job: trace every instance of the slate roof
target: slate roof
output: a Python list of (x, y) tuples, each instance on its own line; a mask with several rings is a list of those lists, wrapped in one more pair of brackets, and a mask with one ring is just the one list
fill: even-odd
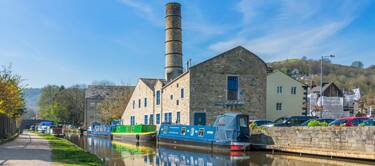
[(163, 79), (159, 79), (145, 78), (140, 78), (140, 80), (146, 84), (150, 89), (154, 90), (154, 87), (157, 82), (157, 81), (161, 81), (164, 85), (166, 81)]
[(115, 93), (119, 91), (120, 90), (130, 90), (131, 92), (133, 91), (135, 87), (133, 86), (115, 86), (93, 85), (89, 85), (85, 93), (85, 98), (102, 98), (113, 97)]

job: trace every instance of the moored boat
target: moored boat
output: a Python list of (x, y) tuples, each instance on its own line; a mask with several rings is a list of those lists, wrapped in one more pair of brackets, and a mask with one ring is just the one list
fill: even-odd
[(194, 149), (205, 150), (217, 152), (236, 151), (241, 151), (248, 150), (250, 146), (249, 140), (250, 136), (250, 132), (248, 124), (248, 115), (239, 113), (226, 113), (223, 115), (219, 115), (212, 126), (193, 126), (189, 125), (169, 124), (162, 124), (159, 130), (158, 139), (158, 145), (163, 145), (167, 146), (180, 147)]
[(112, 136), (113, 140), (127, 143), (131, 143), (139, 145), (155, 144), (156, 136), (156, 126), (154, 125), (118, 125), (112, 129)]
[(102, 137), (106, 137), (107, 138), (111, 137), (111, 131), (114, 126), (110, 125), (93, 125), (91, 129), (89, 131), (88, 129), (88, 134), (92, 136)]

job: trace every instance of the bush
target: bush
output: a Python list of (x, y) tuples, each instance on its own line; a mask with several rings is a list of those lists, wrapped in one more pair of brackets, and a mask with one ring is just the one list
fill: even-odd
[(309, 122), (307, 126), (311, 127), (320, 126), (328, 126), (328, 123), (326, 122), (320, 122), (317, 120), (313, 120)]
[(316, 126), (320, 126), (320, 122), (316, 120), (313, 120), (309, 122), (307, 126), (311, 127)]

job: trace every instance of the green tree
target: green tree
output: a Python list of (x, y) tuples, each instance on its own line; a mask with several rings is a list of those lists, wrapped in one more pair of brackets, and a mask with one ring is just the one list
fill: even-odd
[(83, 123), (84, 105), (84, 89), (79, 88), (79, 86), (75, 86), (70, 88), (66, 88), (62, 86), (49, 85), (41, 89), (41, 95), (39, 98), (38, 103), (40, 110), (40, 114), (42, 118), (58, 122), (61, 122), (76, 125), (80, 125)]
[(41, 89), (41, 94), (39, 98), (38, 99), (38, 104), (41, 117), (41, 118), (49, 120), (58, 121), (59, 121), (56, 111), (54, 108), (58, 108), (57, 107), (55, 100), (56, 95), (62, 90), (65, 88), (62, 86), (51, 85), (47, 85)]
[(81, 125), (83, 122), (84, 109), (85, 97), (85, 90), (77, 87), (71, 87), (58, 92), (55, 97), (55, 102), (59, 103), (61, 106), (65, 108), (68, 113), (67, 114), (68, 116), (63, 119), (66, 122), (70, 123), (74, 125)]
[(363, 64), (361, 61), (354, 61), (353, 63), (352, 61), (351, 67), (362, 68), (363, 68), (364, 65)]
[(22, 81), (20, 76), (13, 73), (10, 66), (3, 66), (0, 70), (0, 114), (4, 114), (9, 117), (13, 118), (17, 118), (21, 116), (23, 112), (24, 106), (25, 108), (25, 103), (24, 99), (22, 95), (22, 90), (21, 83)]

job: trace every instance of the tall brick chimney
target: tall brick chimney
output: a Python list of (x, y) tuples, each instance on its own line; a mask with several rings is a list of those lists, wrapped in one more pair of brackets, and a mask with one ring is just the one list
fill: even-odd
[(182, 41), (181, 18), (181, 7), (179, 3), (167, 3), (166, 6), (166, 26), (165, 31), (166, 35), (165, 46), (165, 78), (168, 82), (169, 81), (179, 76), (183, 72), (182, 57)]

